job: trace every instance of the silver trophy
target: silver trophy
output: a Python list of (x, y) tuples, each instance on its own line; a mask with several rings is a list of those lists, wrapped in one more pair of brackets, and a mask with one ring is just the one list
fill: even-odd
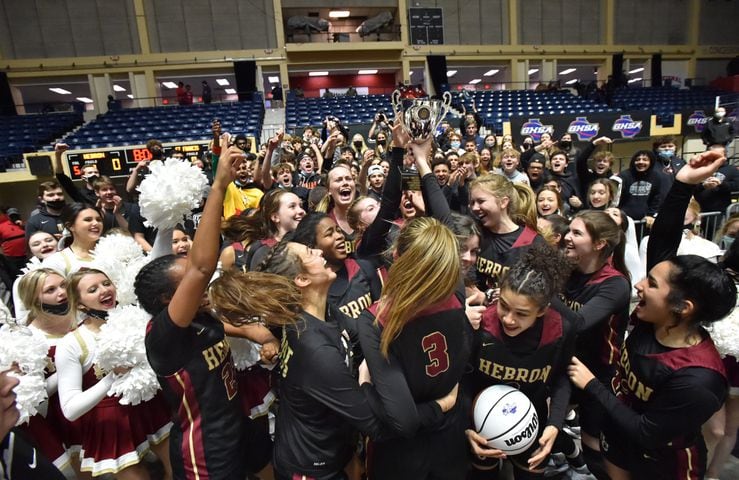
[(396, 119), (400, 117), (403, 128), (414, 142), (420, 142), (434, 135), (437, 128), (449, 111), (451, 106), (452, 97), (449, 92), (445, 92), (442, 96), (443, 100), (439, 100), (427, 98), (401, 98), (401, 91), (395, 90), (391, 97), (392, 106)]

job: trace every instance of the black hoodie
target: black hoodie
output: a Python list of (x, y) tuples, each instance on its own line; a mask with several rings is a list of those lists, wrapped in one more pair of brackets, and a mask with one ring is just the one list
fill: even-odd
[[(629, 168), (619, 173), (619, 176), (623, 181), (619, 207), (630, 217), (635, 220), (641, 220), (646, 216), (655, 216), (663, 199), (662, 190), (663, 180), (659, 173), (655, 171), (655, 155), (650, 151), (642, 150), (635, 153), (632, 157)], [(635, 160), (639, 155), (647, 155), (650, 160), (650, 167), (645, 172), (638, 172), (634, 166)]]

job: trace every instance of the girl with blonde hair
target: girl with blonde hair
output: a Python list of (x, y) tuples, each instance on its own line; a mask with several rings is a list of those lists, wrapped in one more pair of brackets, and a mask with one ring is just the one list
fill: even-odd
[[(369, 369), (368, 373), (360, 369), (360, 382), (369, 381), (367, 373), (378, 392), (390, 423), (397, 424), (405, 420), (395, 416), (396, 404), (407, 403), (408, 393), (417, 405), (451, 392), (455, 395), (470, 353), (471, 331), (465, 312), (465, 300), (457, 238), (447, 227), (433, 218), (418, 218), (409, 222), (401, 231), (394, 248), (395, 259), (379, 300), (359, 317), (360, 339)], [(458, 404), (445, 415), (434, 404), (428, 404), (426, 410), (418, 409), (420, 426), (425, 427), (413, 436), (374, 442), (368, 468), (369, 479), (453, 479), (464, 478), (467, 467), (465, 436), (466, 414)]]
[(545, 244), (545, 240), (537, 233), (537, 216), (534, 193), (527, 185), (515, 184), (503, 176), (495, 174), (486, 174), (474, 180), (470, 185), (470, 211), (480, 224), (481, 236), (480, 252), (477, 259), (478, 286), (483, 291), (490, 291), (490, 295), (494, 296), (502, 276), (532, 245)]

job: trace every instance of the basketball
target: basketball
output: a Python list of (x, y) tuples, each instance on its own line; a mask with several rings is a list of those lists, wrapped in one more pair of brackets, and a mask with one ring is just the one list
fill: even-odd
[(494, 385), (483, 390), (476, 398), (473, 412), (476, 431), (487, 440), (488, 446), (502, 451), (509, 455), (515, 455), (525, 452), (535, 442), (538, 432), (539, 420), (536, 412), (530, 400), (520, 391), (510, 386), (504, 385)]

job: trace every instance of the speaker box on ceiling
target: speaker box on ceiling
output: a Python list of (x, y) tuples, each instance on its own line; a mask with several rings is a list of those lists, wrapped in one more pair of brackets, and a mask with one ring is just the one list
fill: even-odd
[(234, 71), (239, 101), (246, 101), (251, 100), (253, 96), (252, 94), (257, 91), (256, 82), (256, 74), (257, 70), (255, 61), (238, 61), (234, 63)]
[(11, 92), (9, 81), (6, 73), (0, 71), (0, 115), (9, 116), (17, 115), (15, 104)]
[(53, 176), (52, 160), (50, 155), (38, 155), (36, 156), (31, 156), (27, 157), (27, 159), (30, 171), (31, 174), (36, 176), (41, 177)]
[[(652, 86), (663, 86), (662, 75), (662, 58), (661, 54), (653, 54), (651, 61), (651, 72)], [(671, 85), (671, 83), (667, 86)]]
[(426, 58), (431, 79), (436, 95), (440, 97), (444, 92), (449, 91), (449, 87), (447, 75), (447, 65), (445, 56), (437, 55), (430, 55)]

